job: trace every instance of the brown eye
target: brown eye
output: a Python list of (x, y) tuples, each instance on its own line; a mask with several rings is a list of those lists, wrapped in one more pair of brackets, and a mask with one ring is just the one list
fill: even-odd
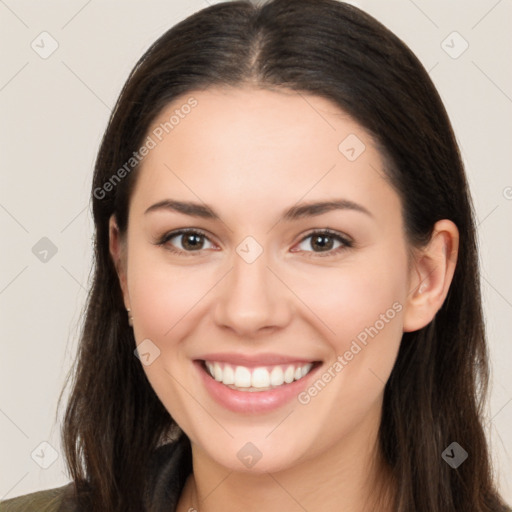
[(194, 233), (186, 233), (178, 236), (182, 236), (181, 240), (183, 247), (187, 250), (196, 250), (201, 249), (204, 242), (203, 235), (198, 234)]
[[(172, 252), (181, 253), (189, 253), (198, 252), (209, 247), (204, 247), (205, 241), (209, 241), (208, 237), (203, 232), (196, 230), (189, 229), (185, 230), (180, 230), (166, 234), (157, 244), (164, 246)], [(175, 238), (178, 242), (171, 243)]]
[[(311, 233), (300, 241), (300, 245), (302, 245), (301, 250), (315, 254), (319, 256), (329, 256), (337, 254), (345, 249), (353, 246), (352, 242), (337, 232), (325, 231), (318, 231)], [(313, 251), (308, 251), (307, 246), (313, 249)], [(336, 243), (340, 245), (335, 246)]]

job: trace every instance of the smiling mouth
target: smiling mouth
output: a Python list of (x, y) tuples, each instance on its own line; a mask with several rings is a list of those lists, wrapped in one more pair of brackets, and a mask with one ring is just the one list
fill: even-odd
[(300, 380), (321, 364), (321, 360), (307, 363), (295, 363), (252, 367), (248, 367), (240, 365), (233, 365), (223, 362), (200, 360), (201, 366), (208, 375), (215, 380), (234, 390), (249, 392), (256, 392), (267, 391), (283, 387), (296, 381)]

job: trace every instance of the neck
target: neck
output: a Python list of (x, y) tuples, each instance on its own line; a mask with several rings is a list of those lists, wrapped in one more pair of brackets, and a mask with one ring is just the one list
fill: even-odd
[(358, 430), (356, 434), (342, 440), (334, 446), (314, 457), (303, 461), (285, 470), (276, 472), (252, 473), (231, 471), (219, 465), (192, 443), (192, 452), (194, 472), (187, 481), (176, 512), (226, 512), (242, 510), (249, 512), (281, 512), (285, 510), (306, 510), (310, 512), (333, 510), (344, 512), (368, 512), (376, 510), (387, 512), (392, 510), (393, 481), (390, 469), (382, 459), (378, 448), (377, 429), (369, 429), (366, 434)]

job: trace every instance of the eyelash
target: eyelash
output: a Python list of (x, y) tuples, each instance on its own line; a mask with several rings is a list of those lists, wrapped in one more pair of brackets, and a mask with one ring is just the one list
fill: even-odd
[[(307, 239), (315, 235), (327, 235), (342, 243), (342, 245), (336, 249), (323, 252), (305, 251), (306, 252), (311, 253), (316, 256), (309, 255), (306, 257), (326, 257), (336, 255), (343, 251), (353, 247), (353, 242), (347, 238), (336, 232), (329, 229), (325, 229), (311, 232), (300, 240), (299, 245)], [(204, 237), (209, 240), (208, 236), (201, 230), (193, 228), (187, 228), (168, 233), (162, 236), (156, 245), (163, 246), (168, 243), (171, 239), (184, 234), (196, 234)], [(180, 250), (169, 244), (167, 250), (173, 253), (186, 256), (197, 256), (193, 253), (201, 253), (202, 249), (195, 251), (186, 251)], [(297, 253), (301, 251), (293, 251)]]

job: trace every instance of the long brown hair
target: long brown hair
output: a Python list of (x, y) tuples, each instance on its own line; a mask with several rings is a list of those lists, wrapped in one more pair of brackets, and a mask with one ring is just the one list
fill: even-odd
[[(180, 429), (159, 400), (148, 381), (138, 359), (134, 356), (135, 340), (127, 319), (117, 275), (109, 251), (108, 218), (115, 213), (121, 233), (126, 233), (130, 197), (137, 175), (137, 165), (115, 182), (111, 179), (143, 143), (151, 122), (168, 103), (190, 91), (221, 85), (238, 86), (249, 84), (268, 89), (285, 88), (330, 99), (375, 137), (387, 162), (386, 173), (401, 198), (408, 242), (416, 247), (428, 241), (437, 220), (450, 219), (457, 225), (460, 235), (459, 257), (449, 294), (434, 320), (421, 330), (404, 334), (396, 363), (385, 388), (383, 415), (379, 434), (381, 451), (397, 483), (395, 512), (482, 512), (507, 510), (493, 484), (483, 420), (489, 369), (481, 302), (473, 209), (459, 150), (445, 108), (424, 67), (404, 43), (375, 19), (353, 6), (333, 0), (274, 0), (258, 5), (248, 1), (224, 2), (201, 10), (170, 29), (153, 44), (135, 66), (120, 95), (103, 138), (95, 166), (91, 199), (95, 225), (95, 267), (62, 434), (69, 470), (84, 509), (94, 511), (142, 511), (151, 452)], [(454, 440), (470, 454), (456, 470), (449, 466), (440, 455)]]

